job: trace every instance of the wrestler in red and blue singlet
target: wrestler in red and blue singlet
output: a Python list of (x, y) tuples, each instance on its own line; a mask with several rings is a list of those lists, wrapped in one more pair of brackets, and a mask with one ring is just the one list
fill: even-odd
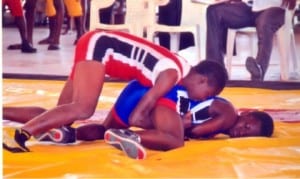
[(182, 58), (172, 53), (168, 50), (158, 45), (156, 45), (144, 39), (123, 32), (115, 31), (94, 30), (87, 33), (80, 38), (77, 44), (75, 54), (74, 65), (70, 77), (73, 78), (75, 68), (78, 62), (86, 60), (95, 60), (105, 64), (105, 73), (111, 77), (119, 78), (125, 80), (131, 80), (136, 79), (145, 86), (152, 86), (161, 72), (167, 69), (176, 69), (178, 73), (178, 81), (187, 75), (190, 69), (190, 65)]

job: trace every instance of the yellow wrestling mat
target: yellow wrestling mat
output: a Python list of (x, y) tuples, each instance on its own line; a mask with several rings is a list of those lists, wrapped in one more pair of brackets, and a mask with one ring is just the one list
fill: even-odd
[[(147, 158), (143, 160), (134, 160), (127, 157), (120, 151), (102, 141), (92, 142), (80, 142), (70, 145), (45, 144), (32, 140), (28, 142), (32, 152), (15, 154), (3, 150), (3, 178), (65, 178), (69, 179), (84, 178), (176, 178), (213, 178), (217, 177), (228, 178), (300, 178), (300, 90), (271, 90), (244, 88), (227, 88), (220, 95), (230, 100), (238, 108), (251, 108), (269, 110), (275, 119), (275, 131), (272, 138), (257, 137), (230, 139), (220, 135), (215, 139), (205, 140), (195, 140), (187, 141), (184, 147), (166, 152), (147, 150)], [(64, 81), (23, 80), (3, 79), (3, 106), (39, 106), (50, 108), (55, 105)], [(98, 114), (110, 108), (126, 83), (106, 83), (104, 87), (98, 108)], [(11, 133), (16, 125), (5, 121), (2, 129)]]

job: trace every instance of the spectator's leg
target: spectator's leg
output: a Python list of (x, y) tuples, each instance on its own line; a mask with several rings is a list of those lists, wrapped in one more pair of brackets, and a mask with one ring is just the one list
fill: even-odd
[(54, 24), (51, 28), (50, 26), (50, 31), (52, 31), (54, 32), (50, 34), (50, 39), (54, 39), (53, 40), (52, 42), (51, 40), (48, 49), (49, 50), (57, 50), (59, 49), (60, 37), (61, 30), (63, 22), (64, 12), (64, 5), (62, 0), (54, 0), (54, 5), (56, 10), (56, 14), (55, 16), (50, 18), (51, 19), (53, 24)]
[(27, 38), (29, 42), (29, 43), (33, 44), (33, 34), (34, 22), (35, 14), (34, 16), (37, 0), (26, 0), (24, 7), (25, 11), (25, 15), (27, 28)]
[(262, 70), (262, 78), (263, 78), (267, 70), (269, 63), (272, 49), (273, 45), (273, 38), (275, 33), (284, 23), (285, 10), (281, 8), (271, 8), (257, 14), (256, 25), (257, 32), (258, 38), (258, 52), (256, 58), (257, 63), (261, 66)]
[(216, 61), (224, 66), (223, 54), (224, 46), (227, 36), (227, 32), (228, 28), (240, 28), (250, 26), (254, 26), (254, 19), (253, 14), (250, 7), (245, 4), (246, 3), (239, 2), (235, 3), (223, 3), (211, 5), (207, 8), (207, 30), (206, 53), (206, 59)]
[[(36, 51), (36, 49), (31, 46), (27, 39), (27, 34), (25, 18), (24, 19), (23, 11), (20, 0), (10, 0), (8, 4), (10, 8), (12, 14), (15, 18), (15, 22), (19, 31), (19, 32), (21, 39), (21, 45), (20, 47), (22, 52), (25, 53), (35, 53)], [(9, 46), (8, 49), (13, 49), (12, 46)]]

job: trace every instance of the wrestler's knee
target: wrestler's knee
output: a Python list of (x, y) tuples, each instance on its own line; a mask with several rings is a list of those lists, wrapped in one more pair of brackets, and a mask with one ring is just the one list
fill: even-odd
[(166, 132), (164, 132), (160, 131), (165, 134), (161, 135), (161, 136), (165, 136), (166, 138), (165, 142), (164, 144), (160, 146), (162, 151), (163, 150), (166, 151), (171, 150), (185, 146), (184, 145), (184, 139), (180, 137), (177, 137), (177, 135), (173, 135), (173, 134)]
[(170, 143), (168, 151), (169, 150), (170, 150), (182, 147), (184, 146), (184, 140), (179, 138), (176, 138), (174, 137), (172, 142)]
[(73, 110), (70, 112), (72, 112), (74, 116), (75, 115), (78, 120), (82, 120), (87, 119), (93, 115), (95, 111), (95, 106), (93, 105), (85, 105), (77, 103), (76, 103), (74, 104), (73, 105)]

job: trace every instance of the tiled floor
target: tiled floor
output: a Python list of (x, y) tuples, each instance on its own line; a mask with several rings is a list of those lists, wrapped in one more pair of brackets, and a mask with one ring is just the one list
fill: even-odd
[[(57, 51), (51, 51), (47, 50), (47, 45), (38, 45), (37, 42), (42, 39), (48, 36), (48, 28), (38, 28), (34, 29), (34, 45), (39, 51), (35, 54), (24, 54), (17, 50), (15, 51), (10, 51), (6, 49), (9, 44), (18, 43), (19, 41), (19, 34), (16, 28), (3, 28), (3, 51), (3, 74), (9, 74), (42, 75), (67, 76), (72, 65), (72, 61), (73, 57), (74, 47), (73, 43), (75, 39), (75, 32), (72, 32), (66, 35), (61, 35), (61, 49)], [(232, 80), (249, 80), (250, 75), (246, 70), (244, 65), (245, 59), (249, 54), (248, 46), (249, 38), (244, 35), (238, 38), (237, 42), (238, 52), (238, 56), (233, 58), (234, 65), (232, 71)], [(277, 48), (275, 44), (272, 55), (271, 60), (271, 64), (264, 80), (271, 81), (280, 81), (279, 56)], [(296, 40), (297, 48), (300, 49), (300, 30), (296, 30)], [(298, 62), (300, 59), (300, 51), (298, 50), (297, 52), (298, 58)], [(300, 81), (300, 77), (298, 79), (293, 81)], [(300, 72), (300, 68), (298, 71)]]
[(48, 46), (46, 45), (38, 45), (37, 42), (47, 37), (49, 32), (48, 28), (38, 28), (34, 29), (34, 46), (38, 49), (37, 53), (32, 54), (28, 54), (22, 53), (17, 50), (8, 50), (6, 49), (9, 44), (19, 43), (19, 36), (18, 32), (16, 28), (3, 28), (3, 73), (24, 74), (32, 74), (39, 75), (37, 74), (46, 75), (68, 75), (72, 62), (73, 57), (74, 47), (73, 43), (75, 39), (75, 32), (70, 34), (64, 35), (61, 36), (61, 49), (56, 51), (51, 51), (47, 50)]

